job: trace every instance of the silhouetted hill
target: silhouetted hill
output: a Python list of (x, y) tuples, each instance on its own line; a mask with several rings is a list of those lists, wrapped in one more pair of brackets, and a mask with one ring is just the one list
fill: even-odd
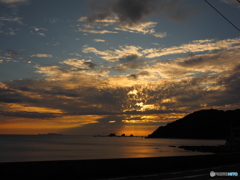
[(166, 126), (161, 126), (151, 134), (147, 138), (177, 138), (198, 139), (223, 139), (227, 138), (230, 134), (230, 128), (232, 123), (232, 127), (240, 127), (240, 109), (224, 111), (220, 110), (211, 109), (207, 110), (202, 110), (194, 112), (188, 115), (183, 118), (167, 124)]

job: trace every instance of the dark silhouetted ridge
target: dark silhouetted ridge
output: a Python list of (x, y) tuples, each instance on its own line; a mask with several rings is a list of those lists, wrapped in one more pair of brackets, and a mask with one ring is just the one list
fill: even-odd
[(187, 115), (183, 118), (167, 124), (166, 126), (161, 126), (151, 134), (147, 138), (175, 138), (198, 139), (226, 139), (231, 133), (231, 127), (240, 127), (240, 109), (224, 111), (220, 110), (211, 109), (207, 110), (203, 110), (197, 111)]

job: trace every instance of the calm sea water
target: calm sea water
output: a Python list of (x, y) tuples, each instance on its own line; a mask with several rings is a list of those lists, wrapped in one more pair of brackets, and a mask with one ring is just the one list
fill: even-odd
[(208, 153), (204, 153), (188, 151), (174, 147), (169, 147), (169, 145), (177, 146), (184, 145), (222, 145), (226, 142), (223, 140), (200, 140), (178, 139), (147, 139), (139, 137), (98, 137), (76, 136), (49, 136), (27, 135), (0, 135), (0, 162), (34, 161), (55, 160), (69, 160), (92, 159), (126, 158), (152, 157), (175, 156), (179, 156), (203, 154), (210, 154)]

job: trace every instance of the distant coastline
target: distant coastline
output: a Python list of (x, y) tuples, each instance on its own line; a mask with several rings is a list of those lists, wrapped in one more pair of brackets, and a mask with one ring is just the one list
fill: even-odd
[(45, 134), (37, 134), (40, 136), (62, 136), (64, 134), (56, 133), (49, 133)]
[(144, 138), (147, 136), (134, 136), (133, 134), (127, 135), (126, 134), (116, 135), (115, 133), (111, 133), (108, 135), (95, 135), (92, 137), (137, 137)]

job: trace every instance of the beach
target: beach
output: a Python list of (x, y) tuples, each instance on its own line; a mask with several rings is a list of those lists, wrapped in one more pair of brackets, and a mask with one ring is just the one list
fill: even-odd
[(76, 179), (91, 179), (110, 178), (128, 176), (141, 175), (145, 175), (157, 173), (162, 173), (178, 171), (184, 171), (193, 169), (210, 167), (223, 165), (230, 164), (236, 164), (240, 162), (240, 153), (224, 153), (222, 154), (207, 155), (185, 156), (165, 157), (143, 158), (126, 158), (114, 159), (80, 160), (49, 161), (18, 162), (0, 163), (1, 172), (3, 177), (14, 178), (12, 177), (25, 178), (49, 178), (51, 177), (55, 179), (59, 178)]

